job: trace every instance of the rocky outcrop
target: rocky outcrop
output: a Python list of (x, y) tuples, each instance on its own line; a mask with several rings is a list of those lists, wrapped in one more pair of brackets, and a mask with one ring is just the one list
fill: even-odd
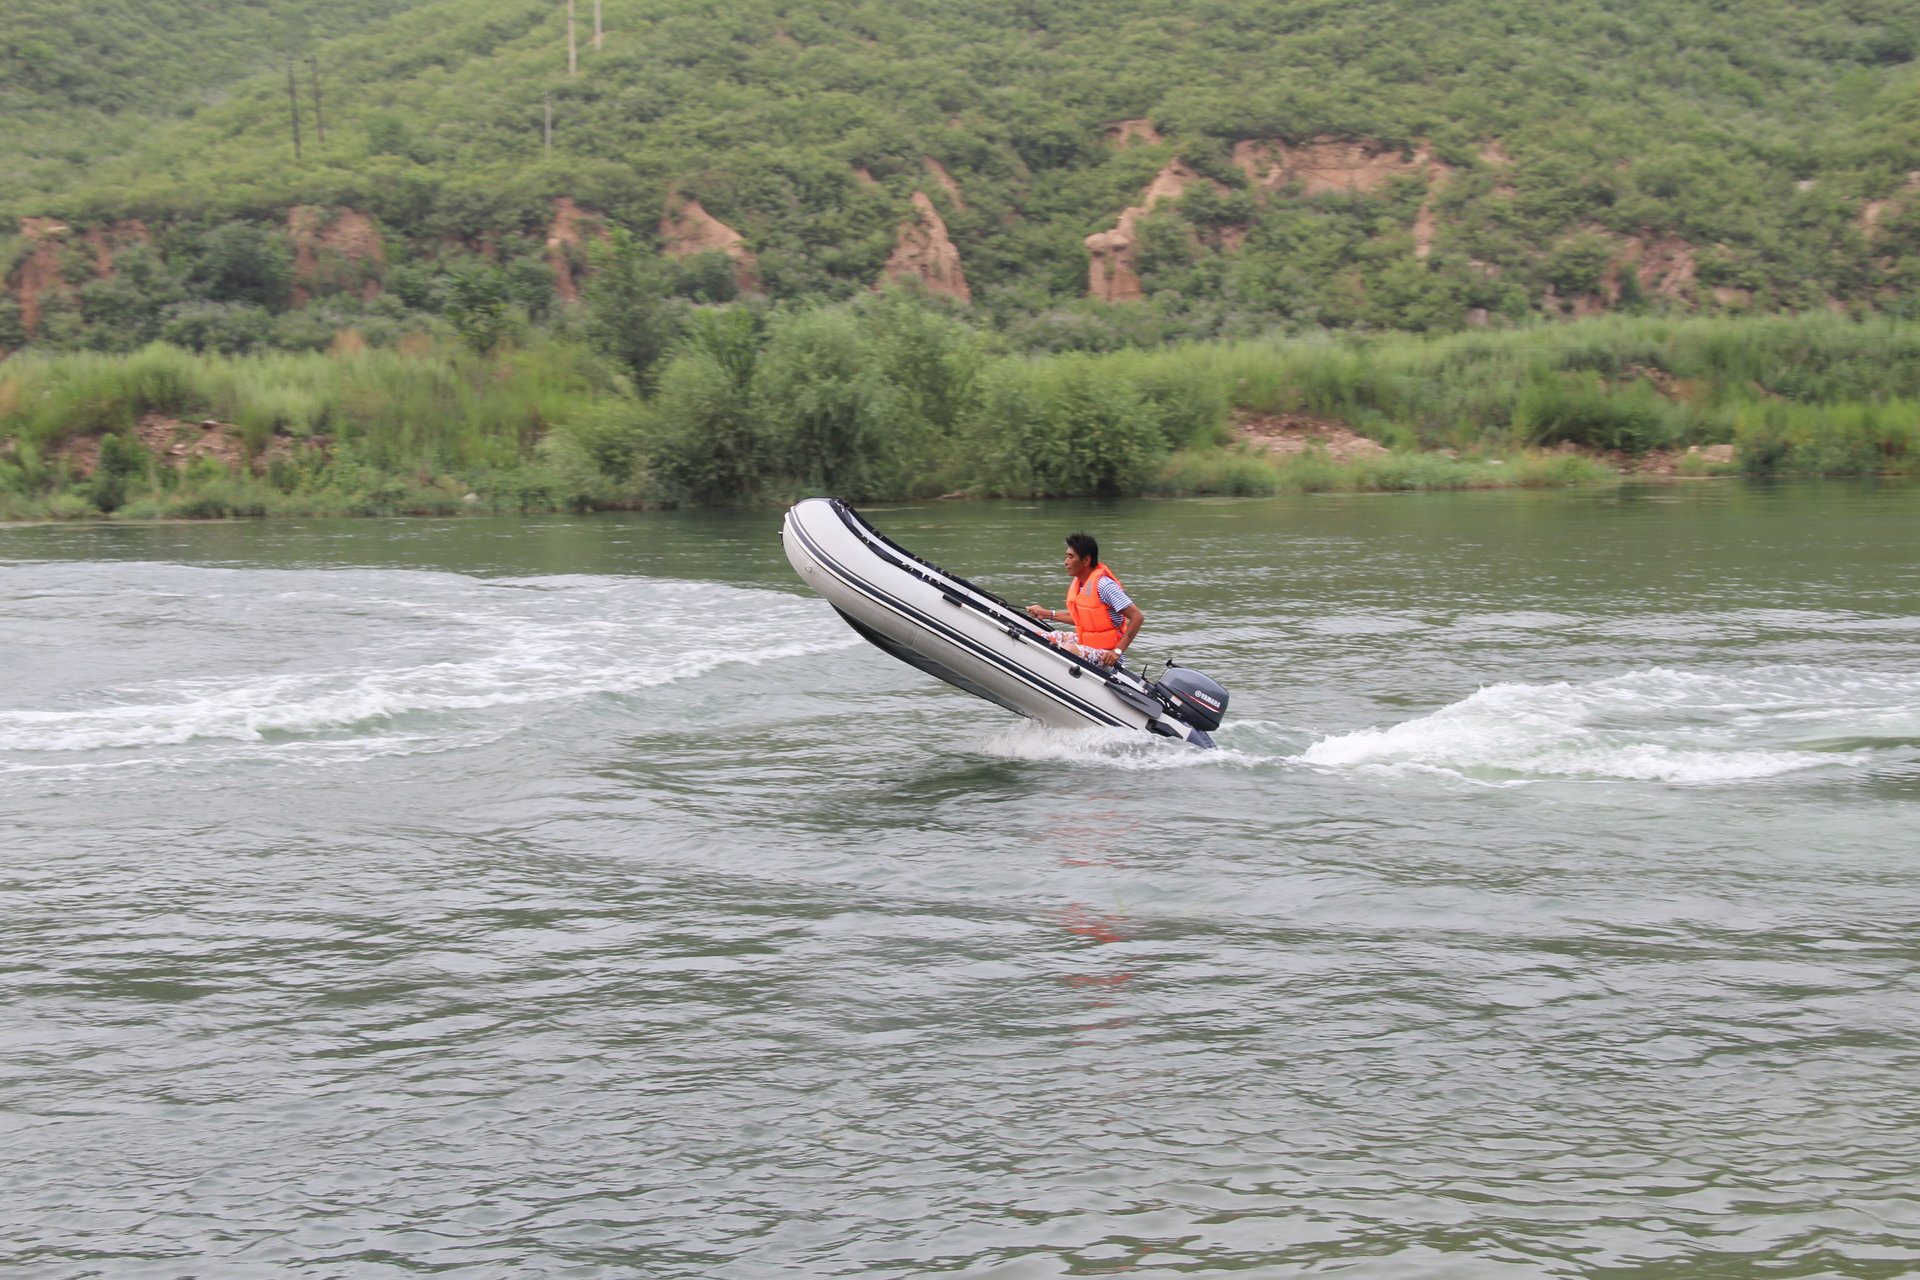
[(331, 210), (318, 206), (294, 206), (288, 213), (287, 234), (294, 251), (294, 273), (293, 302), (298, 305), (317, 292), (353, 292), (367, 300), (379, 294), (386, 263), (383, 240), (370, 215), (348, 208)]
[(576, 277), (576, 267), (581, 247), (587, 240), (604, 238), (606, 231), (600, 215), (579, 208), (571, 197), (560, 197), (553, 202), (554, 214), (545, 235), (546, 260), (554, 273), (556, 295), (566, 302), (578, 302), (580, 295), (579, 282)]
[(1086, 237), (1084, 241), (1090, 255), (1088, 296), (1111, 302), (1137, 300), (1143, 294), (1136, 268), (1138, 244), (1137, 222), (1162, 201), (1179, 198), (1191, 183), (1207, 181), (1176, 159), (1167, 163), (1143, 191), (1140, 203), (1123, 210), (1115, 228)]
[(1433, 182), (1448, 173), (1448, 166), (1433, 157), (1424, 144), (1409, 157), (1399, 148), (1371, 141), (1322, 137), (1294, 147), (1277, 141), (1243, 141), (1234, 145), (1233, 160), (1256, 190), (1273, 193), (1298, 182), (1300, 193), (1309, 196), (1327, 193), (1363, 194), (1379, 189), (1397, 177), (1421, 177)]
[(912, 196), (912, 214), (899, 227), (896, 247), (883, 270), (883, 280), (917, 279), (930, 291), (970, 302), (970, 293), (956, 248), (950, 241), (945, 223), (924, 191), (916, 190)]
[(715, 218), (702, 207), (698, 200), (670, 192), (659, 228), (659, 235), (666, 254), (672, 257), (685, 257), (706, 252), (722, 252), (734, 261), (737, 287), (744, 292), (758, 288), (754, 273), (757, 263), (740, 233)]
[[(1372, 141), (1321, 137), (1304, 144), (1291, 145), (1279, 140), (1246, 140), (1235, 144), (1231, 160), (1246, 176), (1251, 190), (1260, 198), (1292, 193), (1310, 196), (1328, 193), (1367, 194), (1403, 177), (1425, 179), (1430, 190), (1415, 218), (1413, 228), (1415, 257), (1424, 260), (1431, 254), (1438, 226), (1433, 200), (1452, 171), (1423, 145), (1409, 155), (1399, 148)], [(1090, 257), (1088, 295), (1108, 301), (1130, 301), (1142, 296), (1137, 270), (1137, 223), (1162, 200), (1179, 198), (1192, 183), (1204, 180), (1176, 158), (1161, 170), (1143, 194), (1140, 203), (1123, 211), (1115, 228), (1085, 238)], [(1147, 120), (1132, 120), (1108, 126), (1109, 136), (1122, 146), (1134, 141), (1159, 142), (1160, 137)], [(1224, 227), (1215, 232), (1220, 248), (1233, 253), (1246, 240), (1245, 227)], [(1214, 183), (1215, 190), (1225, 195), (1225, 185)]]
[(1327, 193), (1363, 194), (1375, 191), (1399, 177), (1417, 177), (1426, 180), (1430, 192), (1417, 213), (1412, 227), (1415, 257), (1423, 261), (1430, 256), (1438, 227), (1433, 201), (1452, 171), (1423, 144), (1409, 157), (1399, 148), (1372, 141), (1319, 137), (1304, 145), (1290, 146), (1274, 141), (1243, 141), (1235, 145), (1232, 158), (1256, 190), (1272, 194), (1295, 186), (1306, 197)]

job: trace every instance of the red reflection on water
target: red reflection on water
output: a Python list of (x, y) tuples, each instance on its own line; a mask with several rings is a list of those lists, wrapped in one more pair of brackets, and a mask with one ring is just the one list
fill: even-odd
[[(1065, 866), (1128, 868), (1124, 857), (1138, 838), (1137, 824), (1121, 816), (1125, 798), (1115, 793), (1087, 792), (1074, 796), (1074, 809), (1047, 827), (1044, 839), (1055, 848), (1058, 861)], [(1131, 940), (1138, 934), (1138, 927), (1122, 914), (1099, 911), (1078, 901), (1041, 917), (1070, 934), (1097, 946)], [(1136, 972), (1109, 966), (1059, 977), (1064, 984), (1082, 994), (1090, 1012), (1110, 1009), (1124, 997)], [(1123, 1028), (1132, 1024), (1131, 1016), (1100, 1016), (1101, 1020), (1074, 1024), (1075, 1044), (1090, 1044), (1089, 1033)], [(1098, 953), (1080, 952), (1082, 958), (1092, 959)]]
[[(1075, 903), (1060, 911), (1049, 913), (1045, 918), (1069, 933), (1099, 945), (1129, 940), (1137, 934), (1137, 927), (1123, 915), (1097, 912), (1083, 904)], [(1090, 1013), (1112, 1009), (1126, 994), (1136, 973), (1130, 969), (1109, 968), (1059, 976), (1063, 983), (1081, 994)], [(1123, 1029), (1133, 1024), (1132, 1016), (1123, 1014), (1094, 1021), (1078, 1021), (1073, 1026), (1075, 1046), (1094, 1043), (1090, 1033)]]
[(1099, 943), (1126, 941), (1136, 935), (1137, 929), (1126, 917), (1116, 914), (1103, 914), (1094, 911), (1084, 904), (1074, 903), (1063, 910), (1049, 914), (1049, 919), (1067, 931)]
[(1123, 819), (1117, 809), (1107, 808), (1089, 812), (1089, 806), (1103, 801), (1120, 803), (1124, 797), (1111, 793), (1087, 792), (1076, 798), (1079, 802), (1073, 814), (1050, 825), (1045, 839), (1060, 850), (1057, 856), (1063, 865), (1127, 867), (1123, 857), (1137, 833), (1137, 824)]

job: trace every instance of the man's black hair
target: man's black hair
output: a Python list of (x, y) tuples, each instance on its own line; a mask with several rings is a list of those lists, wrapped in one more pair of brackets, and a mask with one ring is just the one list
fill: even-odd
[(1095, 564), (1099, 564), (1099, 554), (1097, 541), (1088, 534), (1077, 532), (1069, 535), (1065, 538), (1066, 545), (1078, 555)]

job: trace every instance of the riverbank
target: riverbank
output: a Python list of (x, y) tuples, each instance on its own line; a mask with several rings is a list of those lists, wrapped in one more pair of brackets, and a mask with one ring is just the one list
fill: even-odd
[(424, 331), (377, 350), (345, 331), (329, 352), (222, 358), (156, 345), (128, 354), (16, 358), (0, 365), (0, 517), (8, 520), (546, 512), (765, 502), (823, 490), (870, 502), (921, 497), (1229, 494), (1611, 484), (1628, 475), (1904, 475), (1920, 473), (1920, 325), (1823, 316), (1699, 319), (1610, 317), (1544, 328), (1440, 337), (1311, 335), (1094, 354), (1014, 356), (952, 312), (897, 294), (829, 308), (767, 312), (736, 306), (699, 312), (647, 391), (579, 342), (543, 334), (484, 356)]

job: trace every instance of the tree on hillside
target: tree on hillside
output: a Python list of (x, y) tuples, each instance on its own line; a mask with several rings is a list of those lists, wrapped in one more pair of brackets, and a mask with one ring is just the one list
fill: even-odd
[(477, 354), (488, 354), (506, 335), (512, 326), (508, 310), (510, 298), (507, 282), (500, 270), (489, 266), (471, 266), (466, 269), (450, 273), (448, 277), (449, 298), (446, 316), (466, 345)]
[(252, 223), (232, 222), (217, 227), (199, 236), (191, 251), (185, 279), (193, 292), (211, 301), (239, 303), (275, 308), (285, 304), (292, 277), (292, 255), (282, 234)]
[(591, 272), (584, 293), (587, 335), (597, 348), (625, 368), (640, 389), (651, 390), (655, 381), (655, 367), (678, 333), (685, 306), (668, 296), (668, 270), (651, 248), (625, 228), (614, 227), (606, 239), (590, 249)]
[(696, 502), (735, 501), (754, 496), (771, 477), (781, 460), (772, 457), (754, 402), (754, 382), (765, 334), (761, 320), (750, 307), (738, 305), (695, 312), (673, 357), (663, 366), (651, 414), (654, 425), (651, 452), (653, 472), (674, 496)]
[(792, 475), (810, 490), (860, 499), (913, 490), (912, 474), (927, 439), (925, 423), (918, 418), (904, 389), (888, 378), (872, 338), (854, 313), (844, 308), (817, 308), (788, 314), (776, 325), (760, 360), (756, 379), (759, 404)]

